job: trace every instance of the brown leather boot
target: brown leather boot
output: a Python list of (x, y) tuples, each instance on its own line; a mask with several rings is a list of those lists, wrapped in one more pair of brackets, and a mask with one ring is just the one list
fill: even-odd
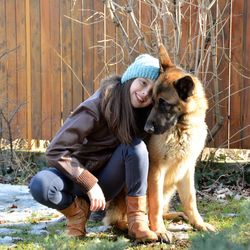
[(66, 216), (67, 226), (67, 235), (71, 237), (83, 237), (86, 235), (86, 231), (85, 226), (90, 214), (90, 207), (88, 203), (82, 198), (77, 197), (71, 205), (67, 208), (59, 211)]
[(128, 228), (128, 232), (129, 236), (139, 241), (148, 242), (152, 242), (157, 241), (158, 237), (157, 237), (156, 233), (155, 233), (149, 229), (148, 222), (148, 217), (146, 213), (146, 200), (147, 202), (146, 196), (142, 196), (138, 197), (127, 196), (127, 206)]

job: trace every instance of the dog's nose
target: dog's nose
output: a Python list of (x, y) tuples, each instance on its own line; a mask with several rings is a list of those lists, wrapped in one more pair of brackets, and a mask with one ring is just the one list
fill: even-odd
[(144, 127), (144, 130), (148, 133), (154, 133), (154, 128), (153, 124), (150, 124), (146, 123)]

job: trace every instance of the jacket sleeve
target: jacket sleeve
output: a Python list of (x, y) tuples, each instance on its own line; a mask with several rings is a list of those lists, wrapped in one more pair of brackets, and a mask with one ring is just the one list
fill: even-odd
[(93, 132), (96, 122), (98, 119), (98, 115), (90, 109), (84, 106), (80, 105), (68, 119), (65, 122), (54, 138), (51, 142), (46, 152), (46, 155), (49, 165), (56, 168), (63, 173), (69, 178), (73, 181), (81, 185), (86, 193), (88, 191), (97, 183), (97, 178), (86, 169), (82, 165), (76, 158), (72, 156), (75, 151), (79, 149), (86, 138), (86, 136)]

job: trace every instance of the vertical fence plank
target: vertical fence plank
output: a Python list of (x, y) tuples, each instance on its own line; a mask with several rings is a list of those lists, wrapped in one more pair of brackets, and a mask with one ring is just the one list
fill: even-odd
[(192, 71), (194, 72), (196, 64), (196, 58), (197, 60), (196, 54), (196, 50), (199, 50), (200, 43), (198, 41), (199, 34), (198, 33), (199, 16), (198, 9), (198, 1), (196, 0), (190, 0), (190, 5), (188, 25), (189, 28), (188, 29), (189, 35), (188, 33), (189, 40), (189, 44), (190, 42), (188, 49), (189, 57), (188, 55), (189, 64), (188, 68)]
[(62, 56), (63, 60), (62, 67), (62, 76), (63, 98), (63, 120), (65, 120), (68, 116), (72, 110), (72, 72), (70, 68), (72, 64), (72, 46), (71, 25), (71, 1), (66, 0), (62, 0), (61, 2), (60, 0), (61, 29), (62, 47)]
[(30, 36), (31, 42), (30, 40), (31, 49), (30, 47), (31, 53), (31, 95), (32, 121), (32, 139), (38, 139), (42, 138), (42, 99), (41, 94), (43, 90), (41, 84), (41, 34), (40, 30), (41, 26), (40, 19), (40, 0), (31, 0), (30, 3)]
[(41, 77), (42, 93), (41, 91), (42, 99), (42, 138), (47, 139), (51, 139), (51, 131), (52, 127), (51, 120), (51, 109), (52, 105), (51, 99), (52, 101), (51, 90), (52, 92), (51, 83), (51, 63), (50, 65), (51, 60), (50, 55), (51, 51), (49, 50), (50, 42), (50, 17), (49, 13), (50, 7), (50, 0), (45, 0), (41, 2), (40, 10), (41, 20)]
[(103, 42), (99, 43), (99, 41), (103, 41), (104, 39), (103, 33), (104, 23), (103, 15), (104, 9), (104, 5), (102, 2), (98, 1), (93, 1), (94, 3), (94, 10), (96, 13), (94, 20), (93, 18), (94, 24), (94, 46), (93, 50), (94, 62), (94, 90), (98, 89), (100, 85), (100, 81), (104, 78), (105, 74), (105, 71), (103, 66), (104, 58), (104, 53)]
[(11, 123), (11, 127), (13, 139), (18, 137), (18, 131), (16, 130), (17, 124), (17, 86), (16, 81), (17, 83), (17, 77), (16, 73), (17, 65), (16, 59), (17, 55), (16, 32), (16, 7), (15, 0), (9, 0), (7, 1), (6, 2), (6, 22), (7, 30), (6, 34), (7, 40), (7, 48), (12, 51), (12, 52), (8, 54), (7, 71), (7, 85), (8, 93), (7, 98), (8, 114), (8, 120), (12, 119)]
[[(145, 2), (142, 1), (140, 2), (141, 6), (141, 10), (139, 22), (139, 26), (143, 34), (144, 38), (144, 43), (142, 40), (141, 43), (141, 52), (144, 53), (153, 53), (147, 46), (151, 44), (152, 34), (150, 29), (151, 21), (152, 23), (151, 14), (151, 8), (149, 4)], [(146, 49), (145, 47), (146, 45)]]
[(0, 38), (0, 42), (1, 60), (4, 58), (4, 54), (3, 52), (6, 48), (6, 7), (5, 0), (0, 0), (0, 25), (1, 23), (0, 28), (1, 35)]
[[(7, 102), (6, 104), (7, 98), (7, 71), (6, 67), (7, 57), (7, 51), (6, 30), (6, 5), (5, 0), (0, 0), (0, 108), (2, 112), (7, 112)], [(0, 136), (6, 138), (6, 125), (2, 116), (0, 114)]]
[(18, 91), (17, 102), (20, 107), (20, 105), (22, 106), (19, 112), (18, 113), (18, 126), (19, 134), (20, 138), (27, 138), (27, 118), (27, 94), (26, 65), (26, 52), (25, 29), (25, 1), (16, 1), (16, 15), (17, 37), (17, 48), (18, 46), (17, 55), (17, 79)]
[(242, 94), (242, 103), (241, 118), (242, 122), (241, 127), (243, 129), (241, 133), (242, 143), (242, 148), (250, 148), (250, 112), (249, 105), (250, 107), (250, 79), (249, 81), (250, 73), (250, 37), (249, 33), (250, 27), (250, 4), (248, 0), (244, 0), (244, 27), (243, 31), (244, 37), (243, 50), (244, 54), (243, 55), (244, 69), (246, 69), (242, 72), (249, 78), (243, 78), (243, 88), (245, 88), (245, 90)]
[(25, 2), (25, 33), (26, 45), (25, 49), (26, 71), (27, 97), (27, 134), (28, 146), (29, 150), (31, 148), (32, 134), (32, 124), (33, 126), (32, 119), (32, 99), (31, 74), (31, 29), (30, 24), (31, 20), (30, 7), (30, 2), (31, 1), (27, 0)]
[(232, 52), (231, 59), (232, 63), (231, 67), (232, 75), (231, 79), (232, 87), (231, 105), (230, 107), (231, 113), (230, 133), (231, 137), (230, 142), (230, 148), (241, 148), (241, 135), (240, 131), (241, 125), (241, 111), (243, 107), (241, 105), (242, 98), (243, 96), (241, 90), (243, 86), (243, 79), (240, 73), (242, 67), (243, 59), (242, 61), (243, 49), (242, 51), (243, 45), (243, 20), (244, 2), (241, 0), (233, 2), (232, 15), (232, 46)]
[[(119, 50), (121, 56), (121, 49), (123, 52), (124, 59), (119, 63), (117, 68), (120, 75), (124, 74), (123, 73), (129, 65), (130, 64), (131, 64), (133, 60), (136, 55), (134, 51), (135, 50), (130, 50), (133, 48), (134, 42), (132, 30), (131, 21), (129, 15), (126, 13), (124, 13), (124, 17), (123, 17), (120, 15), (122, 25), (126, 32), (127, 38), (123, 35), (122, 34), (122, 30), (118, 25), (118, 30), (117, 35), (118, 33), (117, 40), (118, 44), (122, 45), (121, 46), (121, 48), (117, 47)], [(120, 3), (123, 8), (127, 5), (127, 1), (121, 1)], [(119, 57), (118, 50), (117, 52), (117, 53)], [(126, 38), (127, 41), (125, 41)]]
[[(215, 142), (214, 140), (215, 145), (222, 147), (227, 147), (228, 139), (228, 112), (227, 108), (229, 99), (228, 92), (230, 83), (229, 82), (229, 60), (228, 62), (229, 54), (229, 45), (230, 25), (229, 21), (230, 15), (230, 5), (228, 5), (228, 0), (222, 0), (218, 1), (219, 13), (217, 13), (219, 19), (216, 19), (219, 24), (217, 29), (222, 31), (218, 34), (217, 43), (217, 53), (218, 73), (219, 84), (220, 100), (224, 99), (219, 104), (221, 114), (224, 118), (224, 123), (222, 127), (215, 137)], [(213, 92), (214, 96), (217, 93)]]
[(62, 112), (61, 107), (61, 70), (60, 47), (60, 0), (50, 0), (50, 16), (54, 18), (50, 18), (50, 32), (51, 41), (50, 45), (51, 63), (51, 95), (52, 101), (51, 99), (52, 107), (52, 122), (51, 120), (52, 127), (51, 132), (53, 137), (61, 125), (61, 116)]
[[(213, 107), (215, 103), (214, 86), (216, 80), (217, 82), (218, 78), (215, 74), (213, 74), (214, 70), (212, 69), (217, 67), (218, 51), (217, 49), (218, 43), (216, 38), (218, 34), (217, 33), (220, 20), (217, 20), (217, 1), (213, 6), (211, 10), (211, 14), (214, 21), (213, 32), (214, 33), (210, 34), (214, 36), (214, 41), (212, 41), (212, 36), (208, 43), (208, 47), (211, 51), (211, 55), (209, 59), (209, 63), (208, 70), (205, 75), (205, 81), (203, 82), (205, 89), (206, 94), (208, 101), (208, 111), (206, 117), (206, 122), (208, 126), (208, 133), (212, 129), (215, 124), (214, 108)], [(214, 141), (211, 141), (207, 146), (211, 147), (215, 147)]]
[(105, 28), (104, 32), (105, 48), (103, 49), (107, 50), (105, 52), (105, 76), (107, 76), (111, 74), (115, 74), (116, 73), (115, 69), (116, 69), (116, 30), (115, 25), (112, 20), (110, 11), (108, 9), (105, 4), (104, 9), (105, 7), (105, 18), (104, 16)]
[[(116, 25), (116, 44), (117, 42), (116, 51), (116, 61), (118, 62), (116, 65), (116, 72), (118, 75), (122, 75), (123, 72), (129, 62), (128, 61), (128, 57), (127, 53), (128, 51), (127, 44), (123, 35), (120, 27)], [(119, 16), (120, 20), (124, 28), (127, 33), (128, 36), (128, 21), (123, 15), (123, 18), (122, 19), (120, 14)], [(127, 1), (123, 0), (122, 0), (118, 2), (120, 6), (126, 6)]]
[[(129, 64), (140, 54), (139, 50), (140, 48), (139, 44), (138, 35), (136, 32), (135, 26), (134, 25), (132, 19), (131, 13), (127, 11), (128, 27), (127, 27), (128, 29), (129, 41), (132, 48), (132, 51), (130, 51), (131, 61), (129, 59), (128, 64)], [(138, 23), (140, 12), (140, 1), (127, 1), (131, 3), (131, 6), (130, 6), (133, 10), (134, 15), (136, 20), (136, 25), (138, 25)]]
[[(72, 69), (74, 73), (72, 77), (72, 95), (73, 109), (77, 107), (82, 100), (83, 96), (83, 92), (82, 81), (83, 83), (82, 74), (83, 70), (82, 59), (82, 33), (81, 35), (82, 29), (82, 24), (75, 21), (71, 22), (72, 36)], [(72, 12), (71, 10), (72, 18), (74, 20), (79, 20), (81, 23), (81, 17), (82, 5), (81, 1), (71, 1), (72, 3)]]
[(181, 14), (183, 17), (182, 16), (181, 27), (181, 37), (179, 55), (180, 60), (179, 62), (186, 70), (190, 70), (193, 69), (189, 66), (191, 66), (189, 59), (188, 61), (190, 50), (189, 41), (193, 38), (191, 37), (190, 36), (190, 19), (192, 19), (191, 12), (191, 5), (188, 3), (183, 3), (181, 7)]
[(82, 28), (83, 53), (83, 83), (85, 88), (84, 95), (84, 99), (87, 99), (94, 91), (94, 86), (93, 82), (94, 76), (94, 69), (93, 71), (94, 63), (94, 58), (93, 49), (91, 48), (93, 45), (94, 37), (94, 33), (93, 26), (90, 25), (91, 16), (93, 15), (93, 1), (88, 1), (82, 0), (82, 19), (83, 23)]

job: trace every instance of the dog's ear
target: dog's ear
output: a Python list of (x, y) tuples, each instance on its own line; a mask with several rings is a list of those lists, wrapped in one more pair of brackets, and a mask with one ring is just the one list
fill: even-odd
[(193, 80), (190, 76), (186, 76), (180, 79), (176, 82), (175, 83), (175, 88), (180, 98), (185, 102), (188, 97), (192, 96), (194, 88), (194, 84)]
[(159, 58), (162, 69), (164, 70), (169, 67), (172, 66), (173, 66), (173, 64), (170, 58), (166, 49), (163, 44), (160, 44), (159, 47)]

